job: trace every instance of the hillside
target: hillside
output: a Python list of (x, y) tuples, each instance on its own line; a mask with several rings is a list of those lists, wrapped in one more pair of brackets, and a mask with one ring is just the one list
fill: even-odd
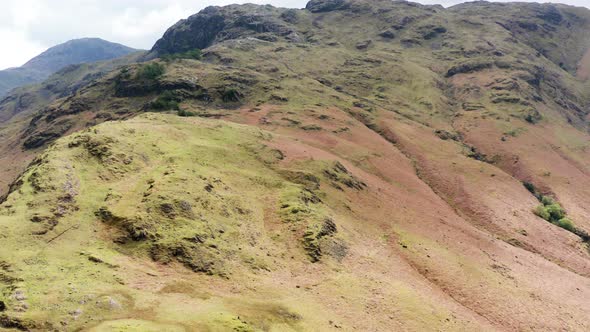
[[(21, 330), (160, 331), (582, 331), (590, 330), (590, 133), (589, 54), (590, 10), (553, 4), (471, 2), (447, 8), (384, 0), (312, 0), (301, 10), (252, 5), (211, 6), (171, 27), (147, 54), (64, 71), (30, 90), (13, 92), (0, 106), (0, 180), (3, 184), (0, 211), (0, 328)], [(35, 103), (18, 104), (25, 94)]]
[(96, 38), (85, 38), (81, 39), (71, 40), (67, 42), (50, 48), (46, 51), (35, 57), (22, 66), (17, 68), (12, 68), (0, 71), (0, 97), (4, 96), (11, 90), (18, 87), (26, 85), (40, 82), (46, 79), (52, 74), (65, 67), (71, 65), (107, 60), (118, 58), (137, 51), (128, 47)]

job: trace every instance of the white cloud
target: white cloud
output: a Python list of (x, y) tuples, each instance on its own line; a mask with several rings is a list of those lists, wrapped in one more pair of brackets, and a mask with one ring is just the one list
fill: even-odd
[[(45, 49), (71, 39), (86, 37), (98, 37), (137, 48), (149, 49), (165, 30), (180, 19), (187, 17), (210, 5), (223, 5), (246, 2), (296, 8), (303, 8), (308, 0), (144, 0), (140, 1), (134, 0), (2, 0), (0, 4), (0, 38), (5, 46), (0, 56), (0, 69), (21, 65)], [(447, 6), (462, 2), (461, 0), (415, 0), (427, 4), (440, 3)], [(573, 5), (588, 6), (588, 0), (561, 0)]]
[(28, 37), (23, 33), (16, 30), (11, 30), (0, 28), (0, 39), (4, 45), (11, 45), (3, 51), (0, 57), (0, 68), (16, 67), (22, 65), (31, 58), (42, 52), (47, 48), (44, 45), (28, 39)]
[(187, 10), (176, 4), (168, 7), (162, 10), (152, 10), (147, 12), (143, 12), (136, 7), (128, 8), (120, 14), (116, 16), (112, 19), (110, 35), (118, 36), (122, 39), (141, 39), (147, 36), (152, 36), (164, 33), (161, 27), (166, 27), (186, 16)]

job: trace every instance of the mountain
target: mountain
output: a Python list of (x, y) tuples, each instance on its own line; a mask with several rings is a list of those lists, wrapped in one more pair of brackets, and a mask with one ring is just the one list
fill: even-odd
[(11, 90), (17, 87), (34, 83), (40, 82), (46, 79), (52, 74), (69, 65), (107, 60), (121, 57), (137, 51), (133, 49), (120, 44), (113, 43), (97, 38), (84, 38), (69, 41), (51, 48), (32, 59), (22, 66), (17, 68), (12, 68), (0, 71), (0, 96), (4, 95)]
[(0, 180), (4, 183), (0, 208), (0, 328), (23, 330), (246, 331), (533, 331), (590, 330), (590, 178), (589, 9), (556, 4), (472, 2), (447, 8), (386, 0), (313, 0), (302, 10), (253, 5), (212, 6), (172, 26), (149, 52), (99, 64), (74, 66), (27, 90), (16, 90), (0, 103)]

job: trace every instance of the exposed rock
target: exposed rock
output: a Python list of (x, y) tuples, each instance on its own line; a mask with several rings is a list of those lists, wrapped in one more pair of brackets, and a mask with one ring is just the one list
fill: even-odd
[[(34, 321), (30, 319), (12, 317), (5, 314), (0, 314), (0, 327), (7, 329), (16, 329), (22, 331), (30, 331), (36, 329), (43, 328)], [(52, 328), (48, 325), (43, 327), (48, 329)]]
[(33, 149), (41, 147), (49, 143), (54, 141), (64, 135), (68, 130), (72, 128), (73, 124), (70, 120), (65, 119), (51, 125), (48, 129), (35, 133), (31, 135), (24, 141), (23, 146), (27, 149)]
[(206, 247), (201, 245), (199, 241), (203, 241), (199, 237), (195, 237), (196, 241), (192, 243), (162, 244), (156, 244), (151, 247), (150, 253), (153, 260), (165, 264), (170, 263), (175, 259), (193, 271), (211, 275), (216, 274), (223, 274), (222, 269), (222, 262), (215, 259), (214, 255)]
[(261, 40), (274, 41), (289, 36), (287, 40), (299, 40), (295, 28), (290, 24), (297, 21), (297, 12), (292, 10), (284, 10), (273, 12), (266, 11), (257, 6), (247, 5), (234, 5), (226, 7), (208, 7), (187, 19), (180, 21), (166, 31), (163, 37), (157, 41), (152, 50), (154, 54), (159, 55), (185, 52), (196, 49), (204, 49), (216, 42), (238, 39), (248, 37), (255, 37)]
[(437, 136), (438, 137), (443, 140), (451, 140), (458, 141), (460, 140), (460, 136), (458, 134), (449, 132), (445, 130), (436, 130), (435, 133)]
[(345, 256), (347, 252), (347, 246), (341, 241), (336, 241), (333, 237), (337, 232), (337, 226), (331, 218), (326, 218), (321, 224), (319, 228), (315, 227), (311, 227), (304, 233), (303, 240), (303, 246), (312, 262), (318, 262), (326, 251), (331, 254), (339, 260)]
[(395, 33), (393, 31), (389, 30), (384, 30), (378, 35), (380, 36), (387, 39), (391, 39), (395, 38)]
[(96, 305), (98, 308), (110, 310), (121, 310), (123, 307), (117, 300), (110, 296), (104, 296), (96, 300)]
[(541, 121), (543, 117), (542, 116), (536, 109), (531, 109), (527, 111), (526, 111), (524, 115), (524, 120), (532, 124), (536, 124)]
[(318, 237), (322, 237), (331, 235), (336, 233), (337, 231), (337, 227), (333, 220), (329, 218), (326, 218), (323, 223), (320, 232), (318, 233)]
[(226, 19), (219, 7), (207, 7), (200, 12), (184, 20), (180, 21), (166, 31), (163, 37), (157, 41), (152, 50), (163, 54), (185, 52), (195, 48), (200, 49), (204, 49), (211, 45), (217, 36), (227, 25)]
[(313, 13), (328, 12), (332, 11), (346, 9), (351, 5), (345, 0), (311, 0), (306, 4), (306, 9)]
[(537, 15), (537, 18), (539, 18), (551, 24), (555, 25), (559, 25), (563, 20), (563, 16), (555, 5), (546, 5), (548, 6), (543, 6), (543, 10)]
[(338, 183), (344, 184), (347, 187), (358, 190), (363, 190), (368, 186), (363, 182), (350, 173), (340, 162), (336, 161), (331, 168), (324, 170), (324, 173), (328, 179), (330, 179), (335, 187), (342, 190)]
[(14, 299), (18, 301), (22, 301), (26, 300), (26, 296), (24, 292), (25, 291), (20, 290), (16, 290), (14, 294)]
[(359, 50), (366, 50), (372, 43), (372, 41), (370, 40), (365, 40), (367, 41), (363, 41), (356, 44), (356, 48)]
[(481, 110), (485, 108), (485, 106), (479, 103), (467, 102), (463, 102), (462, 105), (463, 110), (468, 111), (477, 111)]
[(298, 23), (299, 19), (299, 11), (295, 9), (289, 9), (285, 11), (279, 16), (283, 19), (283, 20), (291, 24), (295, 24)]
[(493, 62), (477, 61), (470, 62), (464, 63), (454, 66), (447, 71), (446, 77), (451, 77), (458, 74), (465, 73), (469, 73), (483, 70), (484, 69), (488, 69), (493, 67)]
[(428, 40), (435, 38), (439, 35), (447, 32), (447, 30), (445, 27), (437, 25), (426, 25), (418, 28), (417, 32), (421, 35), (423, 39)]
[(83, 314), (83, 310), (80, 308), (79, 308), (71, 312), (70, 313), (70, 314), (74, 320), (76, 320)]

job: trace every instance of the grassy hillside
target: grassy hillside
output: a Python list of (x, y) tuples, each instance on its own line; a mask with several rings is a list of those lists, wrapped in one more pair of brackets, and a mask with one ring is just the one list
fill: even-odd
[[(14, 109), (18, 95), (0, 107), (1, 129), (0, 164), (5, 197), (0, 207), (0, 237), (7, 248), (0, 253), (0, 327), (25, 330), (250, 331), (344, 331), (588, 330), (590, 283), (590, 180), (588, 95), (586, 69), (589, 10), (559, 5), (468, 3), (447, 9), (404, 2), (313, 0), (304, 11), (251, 5), (208, 8), (170, 28), (149, 54), (104, 67), (75, 67), (28, 91), (35, 103)], [(86, 69), (99, 73), (89, 79)]]

